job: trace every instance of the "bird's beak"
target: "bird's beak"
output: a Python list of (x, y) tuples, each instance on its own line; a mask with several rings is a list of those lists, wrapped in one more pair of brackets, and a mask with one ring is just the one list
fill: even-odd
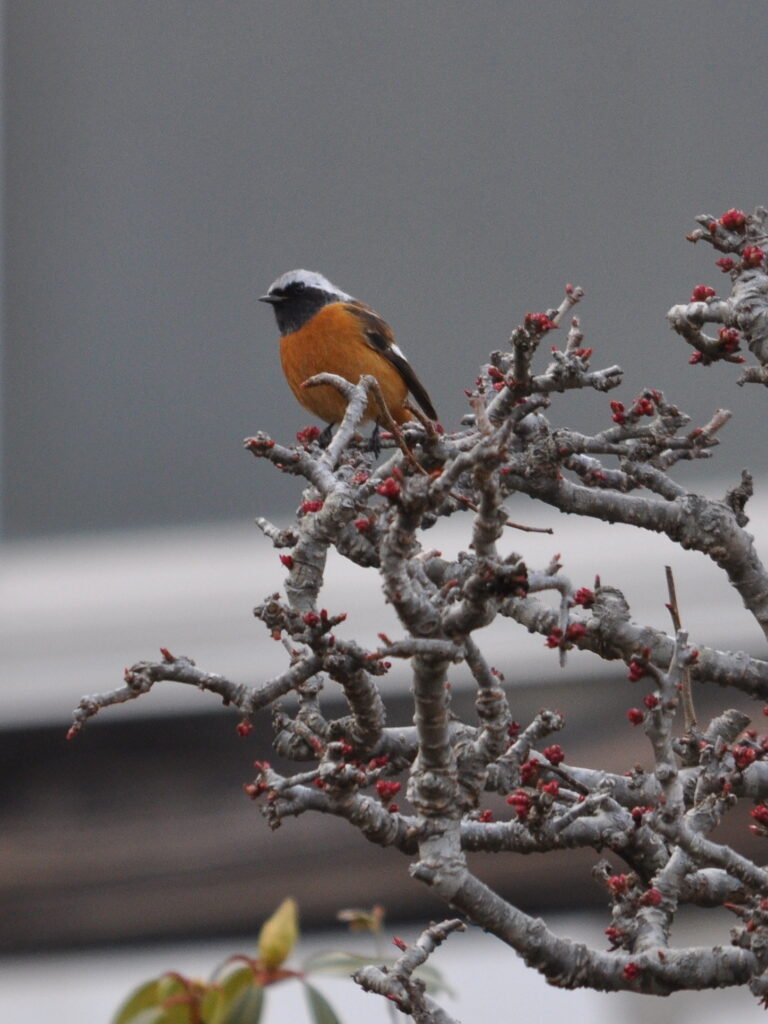
[(268, 294), (263, 296), (259, 297), (258, 301), (265, 302), (274, 305), (278, 304), (283, 300), (283, 296), (277, 296)]

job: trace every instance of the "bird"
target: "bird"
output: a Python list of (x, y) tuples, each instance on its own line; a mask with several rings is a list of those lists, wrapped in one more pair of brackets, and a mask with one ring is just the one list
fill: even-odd
[[(329, 440), (332, 427), (342, 419), (348, 402), (337, 389), (327, 384), (307, 389), (302, 386), (307, 379), (322, 372), (335, 374), (356, 385), (363, 374), (371, 375), (377, 380), (389, 411), (398, 425), (416, 418), (404, 403), (409, 391), (430, 419), (437, 421), (437, 415), (429, 395), (396, 342), (391, 329), (384, 319), (372, 309), (339, 289), (319, 272), (297, 269), (284, 273), (274, 281), (260, 301), (272, 305), (280, 334), (280, 354), (283, 371), (290, 388), (301, 405), (311, 413), (328, 424), (326, 431)], [(370, 397), (362, 421), (375, 420), (377, 431), (380, 412), (376, 398)]]

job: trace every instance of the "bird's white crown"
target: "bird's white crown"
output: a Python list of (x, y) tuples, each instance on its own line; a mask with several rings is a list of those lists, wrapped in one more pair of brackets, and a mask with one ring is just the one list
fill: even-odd
[(349, 301), (352, 297), (342, 291), (334, 285), (324, 276), (318, 272), (302, 269), (296, 269), (287, 272), (278, 277), (270, 286), (268, 294), (276, 290), (285, 289), (293, 284), (303, 283), (306, 288), (314, 288), (334, 296), (343, 301)]

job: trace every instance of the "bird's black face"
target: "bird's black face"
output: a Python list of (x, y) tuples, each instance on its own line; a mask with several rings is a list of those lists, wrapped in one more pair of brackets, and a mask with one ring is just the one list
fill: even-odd
[(308, 322), (323, 306), (339, 300), (339, 296), (299, 280), (290, 282), (284, 286), (274, 287), (259, 300), (272, 304), (281, 335), (291, 334)]

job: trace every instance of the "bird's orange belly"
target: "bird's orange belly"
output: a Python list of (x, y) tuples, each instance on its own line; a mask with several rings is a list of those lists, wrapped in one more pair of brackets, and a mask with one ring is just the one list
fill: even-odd
[[(336, 323), (314, 325), (314, 320), (325, 319), (319, 314), (297, 332), (281, 338), (281, 363), (289, 386), (300, 403), (315, 416), (329, 423), (339, 422), (345, 413), (347, 402), (339, 391), (328, 385), (310, 388), (302, 387), (303, 382), (314, 375), (324, 372), (335, 374), (355, 384), (364, 373), (374, 376), (378, 381), (388, 408), (396, 422), (402, 423), (414, 417), (403, 405), (407, 392), (406, 384), (394, 366), (365, 342), (353, 322), (348, 324), (346, 317), (335, 317)], [(372, 420), (380, 416), (375, 398), (370, 398), (363, 420)]]

